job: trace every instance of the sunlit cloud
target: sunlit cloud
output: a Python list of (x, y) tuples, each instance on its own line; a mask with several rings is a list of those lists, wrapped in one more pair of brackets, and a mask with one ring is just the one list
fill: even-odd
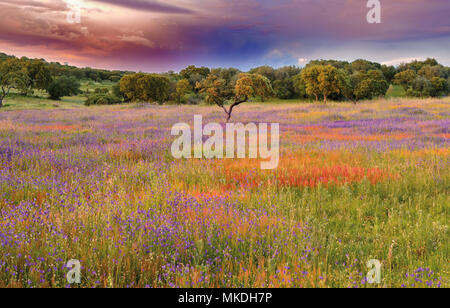
[(301, 67), (304, 66), (306, 63), (307, 65), (308, 59), (304, 58), (299, 58), (298, 61), (297, 65)]
[(412, 57), (408, 58), (403, 58), (395, 59), (387, 61), (382, 62), (382, 64), (387, 65), (398, 65), (404, 63), (408, 63), (414, 61), (423, 61), (426, 59), (423, 57)]
[[(79, 1), (81, 9), (81, 23), (69, 24), (66, 18), (71, 9), (66, 0), (0, 0), (0, 51), (33, 57), (41, 57), (77, 65), (150, 71), (177, 70), (189, 64), (216, 66), (235, 66), (245, 69), (258, 65), (303, 65), (310, 59), (339, 57), (345, 60), (364, 58), (390, 63), (398, 63), (397, 59), (434, 56), (443, 62), (449, 61), (447, 57), (450, 34), (448, 19), (450, 4), (448, 0), (382, 1), (383, 24), (368, 24), (366, 20), (367, 9), (364, 1), (286, 0), (273, 1), (257, 0), (175, 0), (168, 2), (152, 0), (89, 0)], [(432, 48), (425, 47), (425, 40)]]
[(189, 14), (193, 12), (192, 10), (178, 6), (164, 3), (159, 1), (145, 0), (89, 0), (93, 2), (98, 2), (110, 4), (121, 7), (129, 8), (139, 10), (143, 10), (147, 11), (163, 13), (182, 14)]

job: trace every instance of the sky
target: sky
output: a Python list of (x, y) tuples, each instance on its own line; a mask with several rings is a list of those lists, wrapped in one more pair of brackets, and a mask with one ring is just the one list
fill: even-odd
[[(191, 64), (212, 67), (235, 67), (245, 70), (262, 65), (278, 67), (286, 65), (304, 65), (312, 59), (333, 59), (350, 61), (361, 58), (392, 65), (433, 56), (442, 64), (450, 66), (450, 0), (381, 0), (381, 24), (368, 24), (366, 16), (370, 9), (367, 5), (368, 0), (169, 0), (0, 0), (0, 52), (67, 63), (77, 66), (150, 72), (177, 71)], [(79, 11), (79, 24), (76, 16)]]

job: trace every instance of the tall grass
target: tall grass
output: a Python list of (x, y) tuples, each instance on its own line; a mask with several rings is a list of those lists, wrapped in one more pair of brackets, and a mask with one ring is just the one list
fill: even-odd
[[(0, 287), (433, 287), (448, 286), (449, 270), (448, 220), (450, 199), (449, 140), (449, 99), (431, 100), (394, 100), (359, 103), (332, 103), (327, 106), (311, 104), (249, 104), (237, 109), (234, 121), (279, 122), (281, 129), (281, 161), (276, 171), (261, 171), (257, 162), (250, 160), (174, 160), (169, 152), (172, 139), (170, 127), (180, 121), (191, 123), (195, 114), (203, 114), (204, 122), (224, 120), (220, 110), (204, 106), (138, 107), (128, 106), (0, 112)], [(82, 263), (82, 284), (68, 285), (66, 261), (77, 258)], [(367, 282), (367, 262), (370, 258), (382, 261), (382, 283), (372, 285)]]

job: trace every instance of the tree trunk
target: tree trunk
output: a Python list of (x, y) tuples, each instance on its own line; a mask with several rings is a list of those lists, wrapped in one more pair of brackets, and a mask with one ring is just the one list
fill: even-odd
[(227, 118), (226, 123), (229, 123), (231, 118), (231, 113), (227, 113)]
[(232, 110), (230, 107), (229, 111), (225, 106), (222, 106), (223, 109), (227, 116), (226, 121), (225, 123), (229, 123), (232, 115)]
[(227, 115), (227, 118), (226, 123), (229, 123), (230, 120), (232, 115), (233, 109), (237, 106), (238, 106), (243, 103), (245, 103), (248, 99), (246, 96), (244, 99), (237, 101), (236, 101), (232, 104), (228, 110), (227, 109), (224, 105), (221, 106)]
[(315, 100), (316, 102), (320, 99), (318, 99), (318, 96), (319, 95), (315, 94)]
[(0, 95), (0, 108), (4, 107), (3, 106), (3, 101), (9, 93), (10, 89), (11, 88), (7, 88), (5, 89), (2, 85)]
[(327, 97), (328, 96), (324, 95), (324, 103), (326, 106), (327, 102)]

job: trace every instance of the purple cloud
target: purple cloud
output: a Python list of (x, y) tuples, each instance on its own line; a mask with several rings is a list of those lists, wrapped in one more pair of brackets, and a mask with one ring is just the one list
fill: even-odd
[(188, 9), (173, 5), (162, 3), (157, 1), (141, 0), (91, 0), (97, 2), (101, 2), (118, 6), (139, 10), (143, 10), (147, 11), (163, 13), (180, 14), (190, 14), (194, 12)]
[[(189, 64), (213, 66), (234, 66), (245, 69), (258, 65), (268, 64), (274, 66), (303, 64), (305, 59), (332, 58), (347, 60), (362, 58), (380, 62), (387, 62), (407, 58), (435, 57), (444, 64), (450, 65), (450, 25), (449, 21), (450, 5), (449, 0), (410, 0), (382, 1), (382, 24), (369, 24), (366, 19), (368, 9), (365, 0), (345, 0), (340, 1), (316, 0), (177, 0), (170, 1), (142, 0), (85, 0), (81, 24), (71, 25), (66, 22), (67, 8), (62, 0), (0, 0), (0, 51), (39, 57), (52, 57), (62, 62), (76, 60), (75, 65), (88, 65), (148, 71), (177, 70)], [(124, 14), (123, 8), (135, 9)], [(106, 8), (104, 4), (115, 5)]]

